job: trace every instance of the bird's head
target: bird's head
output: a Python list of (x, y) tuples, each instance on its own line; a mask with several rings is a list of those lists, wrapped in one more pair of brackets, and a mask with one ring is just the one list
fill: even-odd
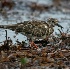
[(62, 29), (63, 28), (59, 23), (58, 25), (59, 21), (57, 19), (53, 18), (49, 18), (47, 21), (49, 24), (50, 25), (53, 27), (57, 26), (61, 28)]

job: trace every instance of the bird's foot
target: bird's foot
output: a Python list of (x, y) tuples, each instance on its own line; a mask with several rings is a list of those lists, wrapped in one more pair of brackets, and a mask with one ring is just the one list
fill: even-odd
[(32, 48), (37, 49), (38, 49), (38, 47), (33, 41), (30, 43)]

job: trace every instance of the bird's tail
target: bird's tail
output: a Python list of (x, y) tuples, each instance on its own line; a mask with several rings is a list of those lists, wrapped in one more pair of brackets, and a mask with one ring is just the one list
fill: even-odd
[(13, 30), (14, 29), (16, 28), (16, 25), (0, 25), (0, 28), (9, 29)]
[(0, 28), (5, 28), (3, 29), (7, 28), (7, 25), (0, 25)]

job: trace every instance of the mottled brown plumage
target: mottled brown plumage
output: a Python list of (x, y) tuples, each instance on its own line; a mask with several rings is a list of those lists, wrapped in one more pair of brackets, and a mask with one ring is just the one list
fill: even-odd
[(5, 28), (13, 30), (18, 33), (21, 33), (25, 35), (30, 38), (34, 39), (39, 38), (43, 39), (47, 36), (53, 33), (54, 31), (53, 27), (56, 25), (57, 25), (62, 28), (62, 26), (58, 25), (58, 20), (53, 18), (50, 18), (46, 21), (48, 22), (42, 21), (38, 21), (40, 20), (34, 21), (36, 20), (29, 21), (25, 21), (21, 23), (10, 25), (1, 25), (0, 28)]

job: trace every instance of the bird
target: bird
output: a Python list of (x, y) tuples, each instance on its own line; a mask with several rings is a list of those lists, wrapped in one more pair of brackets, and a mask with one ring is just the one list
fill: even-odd
[(18, 33), (20, 33), (26, 36), (28, 37), (26, 38), (31, 38), (32, 40), (33, 41), (37, 39), (45, 39), (47, 35), (48, 36), (51, 35), (54, 31), (53, 27), (57, 26), (61, 28), (62, 30), (63, 27), (59, 24), (58, 23), (59, 21), (55, 18), (50, 18), (46, 20), (48, 21), (46, 22), (47, 21), (36, 20), (26, 21), (15, 24), (9, 25), (0, 25), (0, 28), (9, 29), (14, 31)]

